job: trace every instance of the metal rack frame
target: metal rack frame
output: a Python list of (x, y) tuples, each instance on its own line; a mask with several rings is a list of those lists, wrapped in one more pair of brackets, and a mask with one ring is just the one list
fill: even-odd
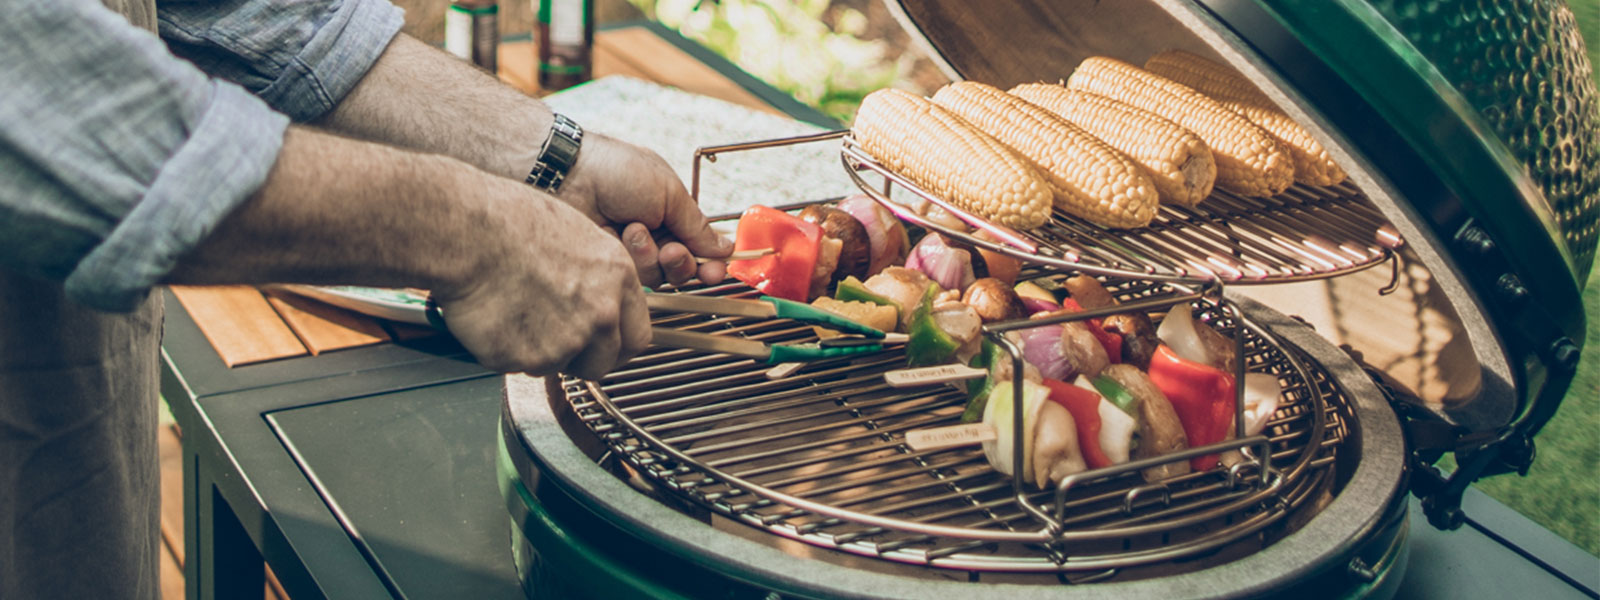
[[(899, 365), (900, 353), (818, 363), (801, 379), (772, 381), (760, 376), (766, 368), (744, 359), (678, 350), (655, 350), (603, 382), (566, 381), (568, 399), (581, 420), (612, 448), (612, 455), (675, 495), (776, 535), (842, 551), (899, 562), (978, 571), (1083, 573), (1103, 572), (1199, 554), (1258, 532), (1288, 516), (1332, 476), (1327, 467), (1347, 431), (1326, 426), (1338, 413), (1337, 392), (1317, 385), (1322, 379), (1276, 339), (1203, 291), (1130, 301), (1122, 310), (1201, 302), (1213, 320), (1240, 334), (1240, 370), (1248, 363), (1288, 381), (1285, 403), (1265, 434), (1077, 474), (1049, 491), (1029, 492), (1018, 479), (995, 474), (981, 454), (968, 451), (913, 452), (903, 447), (905, 431), (953, 422), (964, 398), (949, 391), (920, 396), (886, 388), (880, 373)], [(796, 468), (788, 462), (760, 465), (788, 451), (804, 466), (849, 464), (848, 470), (899, 464), (900, 469), (856, 484), (867, 499), (833, 503), (790, 492), (762, 482), (762, 477)], [(781, 322), (677, 315), (661, 318), (664, 325), (750, 337), (771, 343), (810, 339), (810, 329)], [(1234, 449), (1247, 449), (1244, 462), (1153, 484), (1128, 481), (1138, 469)], [(1106, 552), (1105, 544), (1141, 536), (1170, 536), (1201, 524), (1211, 528), (1207, 533), (1149, 547)], [(880, 427), (873, 410), (908, 401), (917, 403), (928, 417)], [(781, 433), (798, 441), (775, 451), (743, 436), (789, 422), (802, 430)], [(840, 442), (869, 442), (836, 455), (806, 456), (802, 452)], [(738, 422), (802, 407), (807, 413), (784, 422)], [(688, 293), (743, 294), (744, 286), (726, 285)], [(1149, 294), (1152, 289), (1124, 287), (1118, 292), (1126, 298)], [(842, 424), (818, 420), (830, 414), (858, 414)], [(923, 474), (910, 490), (888, 484)], [(920, 521), (894, 514), (934, 509)], [(884, 452), (890, 455), (858, 464), (852, 458)], [(765, 448), (752, 457), (729, 452), (740, 448)], [(1079, 318), (1104, 316), (1101, 311), (1068, 316)], [(827, 432), (821, 439), (796, 437)], [(1002, 326), (989, 332), (1003, 338)], [(914, 492), (916, 500), (896, 499)]]
[[(848, 129), (803, 135), (698, 148), (692, 164), (691, 195), (699, 199), (701, 159), (714, 163), (718, 154), (841, 139), (840, 158), (846, 172), (858, 189), (903, 220), (978, 247), (1051, 268), (1117, 278), (1135, 278), (1197, 285), (1214, 280), (1239, 285), (1279, 283), (1325, 279), (1389, 263), (1397, 275), (1400, 269), (1398, 248), (1405, 242), (1358, 188), (1348, 183), (1326, 188), (1296, 184), (1284, 193), (1270, 198), (1246, 197), (1218, 190), (1195, 208), (1163, 204), (1151, 225), (1130, 229), (1109, 229), (1056, 210), (1048, 224), (1023, 233), (976, 216), (929, 192), (875, 160), (855, 144)], [(989, 239), (943, 225), (892, 199), (896, 187), (947, 212), (976, 229), (987, 232)], [(872, 185), (861, 173), (870, 171), (882, 177), (882, 185)]]

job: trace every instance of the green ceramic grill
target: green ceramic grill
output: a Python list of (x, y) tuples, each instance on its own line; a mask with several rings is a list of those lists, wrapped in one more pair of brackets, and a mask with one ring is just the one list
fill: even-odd
[[(1595, 255), (1600, 201), (1600, 106), (1582, 40), (1564, 3), (1543, 1), (1023, 0), (978, 3), (952, 0), (887, 3), (908, 31), (950, 76), (1001, 86), (1061, 79), (1087, 56), (1110, 55), (1137, 64), (1162, 49), (1181, 48), (1235, 68), (1314, 135), (1351, 176), (1336, 188), (1296, 187), (1282, 197), (1258, 202), (1219, 197), (1215, 213), (1186, 213), (1123, 239), (1120, 248), (1040, 252), (1033, 273), (1058, 276), (1076, 268), (1104, 275), (1123, 299), (1151, 297), (1194, 278), (1215, 277), (1229, 286), (1338, 277), (1406, 256), (1428, 270), (1476, 358), (1471, 396), (1444, 408), (1415, 400), (1296, 320), (1240, 298), (1241, 313), (1211, 315), (1215, 324), (1245, 340), (1251, 367), (1278, 374), (1288, 386), (1256, 471), (1198, 473), (1181, 481), (1148, 484), (1130, 473), (1098, 479), (1061, 501), (1070, 511), (1031, 515), (1012, 500), (1012, 486), (971, 450), (912, 451), (903, 446), (905, 431), (954, 422), (962, 402), (956, 392), (909, 394), (884, 388), (881, 373), (904, 362), (896, 354), (823, 360), (781, 377), (748, 360), (680, 350), (649, 352), (603, 381), (507, 379), (500, 478), (513, 525), (513, 555), (530, 597), (863, 598), (1230, 597), (1295, 594), (1383, 597), (1393, 593), (1408, 560), (1406, 495), (1418, 495), (1433, 526), (1459, 527), (1461, 493), (1475, 478), (1525, 470), (1533, 459), (1533, 439), (1568, 389), (1586, 328), (1579, 296)], [(1184, 230), (1181, 220), (1288, 244), (1313, 239), (1348, 251), (1349, 260), (1295, 264), (1285, 246), (1195, 257), (1162, 255), (1160, 249), (1197, 245), (1217, 229)], [(766, 322), (732, 321), (725, 326), (768, 343), (803, 339), (810, 331)], [(858, 178), (876, 168), (846, 143), (840, 157)], [(1447, 477), (1431, 464), (1451, 452), (1461, 467)], [(735, 284), (693, 291), (707, 296), (748, 294)]]

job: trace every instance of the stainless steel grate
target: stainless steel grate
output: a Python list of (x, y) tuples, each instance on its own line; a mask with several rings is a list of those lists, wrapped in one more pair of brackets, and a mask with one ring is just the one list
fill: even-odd
[[(1278, 283), (1327, 278), (1375, 266), (1391, 259), (1402, 242), (1398, 234), (1354, 184), (1347, 182), (1331, 187), (1295, 185), (1282, 194), (1268, 198), (1239, 196), (1219, 189), (1194, 209), (1164, 204), (1150, 225), (1133, 229), (1108, 229), (1057, 210), (1047, 225), (1027, 232), (1012, 232), (985, 222), (984, 226), (1002, 230), (999, 239), (1014, 239), (1015, 243), (987, 240), (942, 226), (903, 209), (896, 214), (920, 226), (1041, 265), (1102, 275), (1193, 282), (1218, 280), (1234, 284)], [(889, 207), (895, 187), (956, 213), (962, 212), (878, 163), (844, 136), (841, 155), (847, 172), (862, 191)], [(860, 173), (871, 171), (883, 177), (882, 185), (871, 185)]]
[[(1108, 229), (1058, 211), (1047, 226), (1019, 233), (967, 214), (888, 169), (854, 145), (848, 130), (698, 148), (692, 163), (691, 190), (698, 199), (701, 160), (714, 162), (719, 154), (840, 139), (842, 165), (859, 189), (910, 223), (1042, 266), (1120, 278), (1135, 278), (1196, 284), (1214, 280), (1234, 284), (1266, 284), (1321, 279), (1358, 271), (1392, 260), (1398, 273), (1401, 237), (1366, 196), (1350, 182), (1328, 187), (1297, 185), (1271, 198), (1243, 197), (1219, 189), (1194, 209), (1164, 204), (1150, 226), (1134, 229)], [(938, 224), (899, 204), (899, 201), (932, 202), (997, 235), (985, 239)], [(876, 186), (863, 177), (863, 172), (875, 173), (883, 178)], [(898, 188), (914, 198), (890, 199)]]
[[(1343, 397), (1314, 366), (1303, 379), (1285, 357), (1288, 350), (1252, 333), (1245, 335), (1248, 369), (1277, 374), (1285, 385), (1283, 403), (1266, 432), (1271, 450), (1271, 478), (1251, 469), (1203, 471), (1149, 485), (1134, 472), (1072, 487), (1060, 521), (1031, 511), (1013, 495), (1013, 482), (991, 469), (978, 447), (963, 447), (917, 452), (903, 444), (906, 431), (957, 423), (965, 397), (954, 389), (896, 390), (883, 385), (882, 373), (905, 364), (901, 351), (813, 363), (792, 377), (768, 379), (766, 365), (728, 356), (671, 349), (649, 351), (598, 383), (567, 379), (562, 383), (575, 414), (624, 462), (670, 493), (772, 534), (854, 554), (900, 562), (980, 572), (994, 571), (1114, 574), (1117, 570), (1198, 555), (1253, 535), (1268, 543), (1279, 522), (1329, 489), (1339, 445), (1349, 434)], [(655, 325), (754, 338), (768, 343), (814, 339), (809, 328), (790, 322), (689, 315), (660, 316)], [(1124, 300), (1165, 293), (1165, 285), (1136, 281), (1112, 288)], [(739, 296), (754, 292), (734, 284), (683, 291), (687, 293)], [(1051, 506), (1055, 491), (1028, 492), (1031, 505)], [(1239, 328), (1214, 312), (1200, 313), (1228, 334)]]

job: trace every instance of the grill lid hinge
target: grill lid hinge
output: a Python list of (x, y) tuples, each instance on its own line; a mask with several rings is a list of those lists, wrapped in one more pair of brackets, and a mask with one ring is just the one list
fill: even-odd
[[(1376, 383), (1400, 419), (1406, 440), (1408, 466), (1412, 472), (1410, 491), (1421, 500), (1423, 509), (1430, 524), (1442, 530), (1455, 530), (1465, 522), (1466, 517), (1461, 508), (1462, 498), (1467, 487), (1480, 478), (1514, 472), (1525, 476), (1535, 457), (1536, 449), (1528, 426), (1533, 419), (1522, 419), (1508, 426), (1485, 432), (1475, 432), (1448, 422), (1424, 406), (1418, 397), (1380, 371), (1362, 361), (1359, 353), (1351, 352), (1352, 356)], [(1448, 452), (1455, 455), (1457, 468), (1447, 475), (1434, 465)]]

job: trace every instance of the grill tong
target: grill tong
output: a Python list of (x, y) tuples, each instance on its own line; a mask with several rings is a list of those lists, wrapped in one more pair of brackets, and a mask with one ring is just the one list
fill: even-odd
[(692, 313), (760, 318), (781, 318), (827, 327), (851, 335), (808, 343), (770, 344), (742, 337), (718, 335), (661, 327), (652, 328), (653, 344), (659, 346), (695, 349), (763, 360), (769, 364), (808, 361), (881, 351), (886, 340), (886, 333), (799, 302), (768, 296), (753, 300), (724, 298), (672, 293), (646, 293), (646, 303), (652, 311)]

